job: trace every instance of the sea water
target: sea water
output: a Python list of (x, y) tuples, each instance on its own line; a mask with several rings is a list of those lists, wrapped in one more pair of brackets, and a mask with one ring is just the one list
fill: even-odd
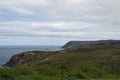
[(43, 46), (39, 45), (1, 45), (0, 48), (0, 66), (6, 63), (13, 55), (28, 51), (54, 51), (61, 50), (61, 47), (60, 49), (61, 46), (55, 46), (47, 45)]

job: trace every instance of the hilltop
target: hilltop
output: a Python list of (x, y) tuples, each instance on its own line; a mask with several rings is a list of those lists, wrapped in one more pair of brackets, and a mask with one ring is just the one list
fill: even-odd
[(62, 48), (72, 48), (82, 46), (120, 46), (120, 40), (101, 40), (97, 41), (70, 41), (63, 46)]

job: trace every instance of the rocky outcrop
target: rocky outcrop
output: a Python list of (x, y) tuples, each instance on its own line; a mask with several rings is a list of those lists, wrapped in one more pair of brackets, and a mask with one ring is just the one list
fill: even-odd
[(12, 56), (12, 58), (4, 65), (2, 66), (7, 66), (12, 67), (17, 66), (15, 65), (19, 64), (20, 61), (31, 57), (35, 54), (34, 53), (26, 52), (27, 53), (23, 53)]
[(80, 46), (120, 46), (120, 40), (101, 40), (97, 41), (71, 41), (65, 44), (62, 48), (72, 48)]

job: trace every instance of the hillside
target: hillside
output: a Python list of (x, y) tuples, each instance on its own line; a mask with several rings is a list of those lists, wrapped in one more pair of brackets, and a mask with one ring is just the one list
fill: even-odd
[(72, 48), (82, 46), (104, 46), (102, 47), (107, 46), (120, 46), (120, 40), (100, 40), (98, 41), (70, 41), (63, 46), (62, 48)]
[[(5, 64), (5, 66), (8, 66), (13, 68), (11, 69), (7, 69), (7, 72), (6, 72), (4, 72), (3, 68), (1, 71), (0, 69), (0, 77), (4, 79), (6, 76), (6, 73), (7, 73), (7, 77), (8, 76), (13, 79), (8, 79), (11, 80), (19, 80), (20, 77), (23, 80), (61, 80), (69, 79), (67, 80), (81, 79), (85, 79), (83, 78), (90, 79), (113, 79), (120, 78), (120, 47), (116, 46), (118, 47), (109, 46), (111, 47), (94, 47), (84, 46), (80, 47), (79, 47), (57, 51), (51, 52), (53, 51), (36, 51), (26, 52), (19, 54), (13, 56), (8, 63)], [(3, 70), (4, 73), (1, 73)], [(12, 74), (10, 73), (15, 72)], [(36, 75), (33, 75), (34, 74)]]

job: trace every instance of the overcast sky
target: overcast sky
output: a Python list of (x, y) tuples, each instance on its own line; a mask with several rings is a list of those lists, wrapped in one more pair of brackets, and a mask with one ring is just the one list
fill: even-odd
[(0, 0), (0, 45), (62, 45), (68, 41), (75, 40), (93, 40), (120, 39), (120, 0)]

